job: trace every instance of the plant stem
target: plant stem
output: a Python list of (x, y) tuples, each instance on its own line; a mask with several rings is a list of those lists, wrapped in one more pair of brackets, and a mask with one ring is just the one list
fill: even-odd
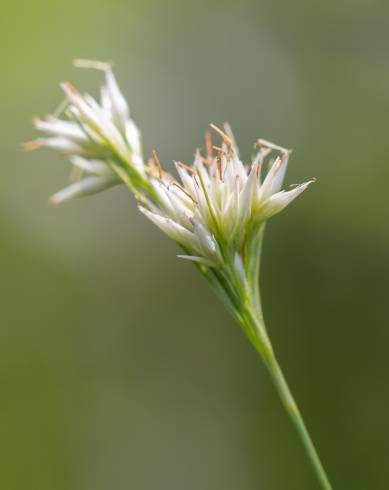
[(250, 339), (254, 346), (261, 356), (264, 362), (283, 405), (297, 431), (298, 434), (323, 490), (332, 490), (332, 487), (310, 436), (298, 407), (285, 378), (276, 357), (264, 324), (261, 315), (254, 314), (250, 308), (245, 316), (246, 328), (256, 333), (255, 338), (251, 334)]

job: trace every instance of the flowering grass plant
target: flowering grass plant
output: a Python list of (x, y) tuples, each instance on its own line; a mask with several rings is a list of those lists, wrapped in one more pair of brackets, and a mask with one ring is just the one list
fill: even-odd
[(75, 169), (76, 179), (72, 184), (52, 196), (51, 203), (58, 204), (71, 199), (96, 193), (123, 182), (135, 197), (140, 211), (168, 236), (178, 244), (181, 250), (179, 257), (191, 261), (211, 285), (221, 300), (242, 327), (250, 341), (263, 360), (282, 402), (302, 441), (322, 488), (328, 490), (332, 488), (277, 360), (264, 322), (258, 281), (262, 243), (266, 221), (281, 211), (310, 185), (311, 180), (285, 191), (282, 186), (291, 151), (262, 139), (256, 142), (256, 154), (248, 166), (243, 163), (231, 129), (227, 124), (221, 129), (214, 125), (210, 125), (219, 142), (215, 145), (210, 132), (206, 132), (205, 151), (197, 150), (192, 164), (175, 161), (176, 177), (164, 170), (155, 150), (146, 164), (143, 157), (140, 132), (130, 115), (130, 109), (119, 88), (110, 66), (104, 63), (76, 59), (76, 66), (101, 70), (105, 78), (99, 101), (87, 94), (82, 94), (68, 82), (60, 84), (66, 98), (56, 114), (45, 119), (34, 119), (34, 127), (46, 135), (26, 144), (24, 149), (52, 148), (66, 155)]

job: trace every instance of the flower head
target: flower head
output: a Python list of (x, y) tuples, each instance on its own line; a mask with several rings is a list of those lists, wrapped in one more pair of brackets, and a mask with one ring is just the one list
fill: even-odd
[[(135, 189), (147, 184), (142, 154), (140, 132), (130, 116), (129, 107), (118, 86), (110, 65), (104, 63), (85, 60), (76, 60), (75, 65), (82, 68), (92, 68), (104, 71), (105, 82), (101, 88), (99, 103), (90, 94), (81, 94), (71, 83), (63, 82), (61, 86), (66, 98), (56, 116), (49, 116), (44, 120), (35, 117), (34, 124), (36, 129), (46, 133), (46, 136), (25, 144), (25, 149), (34, 149), (43, 146), (54, 149), (69, 157), (70, 162), (78, 169), (78, 178), (76, 182), (54, 195), (50, 200), (55, 204), (76, 197), (94, 193), (124, 181)], [(58, 117), (63, 111), (65, 119)]]
[[(149, 170), (150, 177), (157, 199), (149, 203), (148, 207), (141, 206), (140, 210), (163, 231), (182, 246), (187, 254), (181, 257), (203, 264), (217, 266), (225, 262), (228, 255), (235, 261), (242, 262), (245, 254), (245, 246), (263, 223), (280, 211), (305, 190), (312, 181), (301, 184), (287, 191), (281, 189), (291, 151), (263, 140), (257, 142), (257, 153), (249, 166), (244, 165), (239, 156), (239, 152), (229, 125), (225, 125), (225, 131), (211, 125), (221, 137), (222, 143), (220, 147), (212, 145), (209, 133), (207, 137), (207, 155), (203, 156), (200, 151), (196, 152), (194, 163), (190, 166), (180, 162), (175, 162), (180, 181), (162, 171), (156, 154)], [(269, 163), (269, 169), (263, 177), (265, 163)]]

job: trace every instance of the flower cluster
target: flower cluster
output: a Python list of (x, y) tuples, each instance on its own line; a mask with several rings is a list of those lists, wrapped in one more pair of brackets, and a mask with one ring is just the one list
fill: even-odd
[(205, 156), (198, 150), (192, 165), (175, 162), (179, 179), (164, 171), (155, 152), (146, 166), (143, 161), (140, 134), (130, 115), (129, 107), (118, 86), (110, 66), (106, 63), (77, 60), (76, 66), (103, 70), (105, 77), (105, 82), (101, 89), (100, 104), (88, 94), (82, 94), (68, 82), (60, 84), (67, 98), (61, 110), (68, 119), (64, 121), (57, 116), (50, 116), (46, 120), (34, 119), (35, 128), (44, 132), (48, 135), (26, 144), (27, 150), (43, 146), (58, 150), (68, 156), (72, 164), (80, 170), (79, 180), (56, 194), (51, 199), (53, 203), (59, 203), (72, 198), (93, 193), (124, 181), (138, 200), (140, 210), (165, 233), (179, 244), (185, 252), (182, 257), (209, 267), (221, 267), (229, 261), (243, 263), (247, 245), (263, 223), (284, 208), (308, 187), (311, 181), (301, 184), (287, 191), (281, 189), (291, 151), (263, 140), (256, 142), (257, 153), (248, 167), (241, 161), (235, 140), (229, 125), (224, 125), (224, 131), (210, 124), (221, 140), (220, 146), (213, 145), (211, 135), (207, 132)]
[[(44, 132), (47, 136), (25, 144), (24, 148), (28, 150), (44, 146), (56, 150), (69, 157), (70, 162), (78, 169), (77, 181), (52, 196), (51, 203), (57, 204), (73, 198), (98, 192), (121, 182), (124, 177), (131, 186), (146, 186), (141, 144), (140, 132), (130, 116), (129, 106), (119, 88), (110, 66), (105, 63), (82, 60), (76, 60), (74, 65), (84, 68), (95, 68), (104, 72), (105, 80), (100, 93), (100, 103), (88, 94), (82, 94), (70, 83), (64, 82), (60, 85), (66, 97), (55, 116), (48, 116), (44, 121), (36, 117), (33, 121), (36, 129)], [(63, 111), (66, 120), (58, 118)]]
[[(190, 166), (181, 162), (174, 162), (181, 181), (162, 171), (158, 159), (154, 153), (154, 167), (150, 173), (152, 185), (157, 197), (157, 203), (151, 201), (147, 209), (141, 205), (140, 210), (163, 231), (182, 246), (189, 254), (182, 257), (208, 265), (216, 265), (224, 260), (225, 254), (231, 251), (241, 251), (250, 231), (254, 231), (265, 221), (283, 209), (294, 199), (305, 190), (312, 181), (301, 184), (288, 191), (281, 190), (282, 185), (291, 151), (263, 140), (258, 140), (257, 144), (258, 152), (249, 166), (245, 166), (239, 157), (239, 152), (229, 125), (225, 125), (225, 132), (211, 124), (222, 140), (222, 147), (213, 146), (209, 132), (207, 136), (207, 155), (203, 156), (198, 149), (195, 156), (194, 163)], [(262, 180), (263, 167), (268, 156), (270, 168)], [(274, 151), (279, 155), (275, 159), (270, 158)]]

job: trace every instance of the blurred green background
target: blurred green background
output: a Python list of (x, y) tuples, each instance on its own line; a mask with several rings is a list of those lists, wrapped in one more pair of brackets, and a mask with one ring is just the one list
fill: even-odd
[(373, 1), (177, 1), (73, 0), (63, 1), (16, 1), (2, 3), (0, 108), (2, 159), (0, 186), (0, 319), (0, 487), (9, 490), (204, 490), (312, 490), (318, 487), (300, 444), (253, 349), (191, 265), (175, 259), (176, 247), (137, 212), (126, 190), (121, 188), (50, 210), (46, 198), (66, 183), (68, 163), (50, 151), (22, 154), (19, 143), (34, 137), (30, 118), (51, 112), (61, 99), (58, 81), (68, 79), (87, 91), (101, 83), (98, 74), (72, 68), (73, 57), (114, 60), (116, 74), (144, 136), (146, 152), (155, 146), (166, 166), (173, 158), (189, 161), (209, 122), (231, 122), (245, 158), (251, 155), (253, 141), (260, 136), (295, 149), (287, 178), (289, 184), (315, 176), (319, 180), (296, 203), (269, 224), (265, 243), (262, 281), (265, 312), (276, 349), (336, 489), (389, 489), (388, 442), (389, 367), (388, 342), (389, 222), (388, 218), (389, 10), (387, 2)]

